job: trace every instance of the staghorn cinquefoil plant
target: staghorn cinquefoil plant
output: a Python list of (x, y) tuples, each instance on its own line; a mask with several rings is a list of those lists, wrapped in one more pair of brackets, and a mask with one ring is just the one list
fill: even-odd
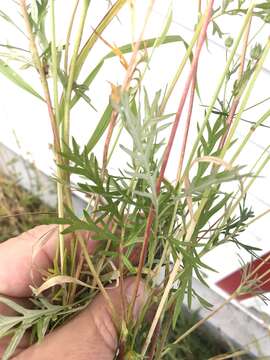
[[(178, 344), (231, 300), (248, 291), (260, 292), (260, 279), (254, 284), (254, 271), (246, 271), (240, 286), (222, 305), (170, 343), (170, 329), (177, 326), (185, 296), (190, 307), (194, 296), (206, 307), (212, 306), (193, 289), (192, 280), (194, 274), (201, 282), (206, 283), (204, 272), (213, 270), (204, 260), (205, 255), (223, 244), (232, 243), (253, 255), (257, 249), (240, 240), (239, 236), (256, 218), (247, 201), (249, 189), (269, 162), (268, 147), (264, 150), (255, 163), (241, 164), (238, 160), (256, 129), (266, 125), (270, 110), (253, 120), (243, 139), (237, 139), (236, 132), (243, 119), (243, 112), (250, 110), (249, 100), (270, 48), (269, 38), (263, 45), (256, 44), (256, 37), (269, 21), (269, 2), (255, 3), (247, 1), (223, 1), (220, 7), (214, 1), (198, 2), (197, 21), (192, 39), (188, 42), (181, 35), (168, 35), (172, 19), (172, 10), (169, 6), (164, 24), (155, 38), (145, 39), (146, 27), (153, 10), (154, 0), (147, 2), (144, 22), (136, 42), (117, 47), (106, 40), (103, 33), (114, 19), (121, 21), (121, 9), (129, 4), (133, 16), (137, 1), (118, 0), (108, 3), (108, 11), (94, 30), (88, 35), (87, 15), (94, 1), (87, 0), (75, 1), (66, 35), (66, 42), (60, 46), (57, 42), (56, 23), (61, 20), (55, 12), (55, 0), (35, 0), (30, 3), (20, 0), (18, 4), (25, 26), (23, 31), (3, 10), (0, 17), (25, 34), (30, 43), (29, 50), (7, 44), (0, 63), (0, 72), (14, 83), (46, 104), (53, 133), (57, 176), (58, 218), (52, 218), (50, 222), (59, 224), (58, 250), (53, 267), (41, 287), (32, 289), (36, 310), (26, 310), (1, 296), (0, 300), (22, 314), (18, 317), (1, 317), (1, 336), (13, 335), (4, 355), (4, 359), (9, 359), (27, 328), (32, 329), (33, 341), (41, 341), (45, 335), (78, 311), (86, 307), (100, 291), (109, 302), (105, 287), (114, 281), (121, 288), (125, 277), (132, 275), (136, 278), (136, 289), (119, 327), (119, 351), (115, 356), (121, 359), (146, 359), (176, 358)], [(79, 144), (70, 134), (71, 111), (79, 101), (86, 101), (91, 112), (95, 106), (87, 94), (88, 90), (97, 86), (94, 81), (102, 70), (104, 63), (113, 57), (118, 58), (124, 70), (124, 76), (119, 85), (111, 84), (111, 94), (107, 105), (87, 143)], [(193, 111), (202, 100), (202, 90), (205, 86), (197, 81), (200, 74), (200, 62), (211, 26), (213, 33), (225, 41), (225, 63), (210, 100), (198, 121), (194, 121)], [(152, 99), (145, 78), (151, 70), (151, 62), (160, 47), (178, 42), (184, 45), (185, 53), (168, 86), (156, 92)], [(180, 122), (188, 103), (177, 167), (173, 179), (165, 175)], [(81, 80), (82, 69), (97, 42), (105, 43), (112, 51), (102, 57), (85, 78)], [(41, 83), (41, 92), (23, 79), (19, 71), (15, 72), (10, 64), (14, 60), (37, 72)], [(225, 36), (218, 19), (241, 15), (242, 26), (235, 39)], [(134, 322), (131, 315), (141, 279), (147, 284), (149, 294), (139, 318)], [(74, 189), (86, 196), (88, 203), (81, 217), (74, 213), (71, 194)], [(94, 256), (90, 256), (79, 230), (87, 230), (98, 243)], [(178, 97), (176, 84), (184, 77), (184, 69), (188, 74), (182, 89), (178, 107), (174, 113), (168, 113), (169, 101)], [(126, 160), (116, 172), (109, 166), (116, 153)], [(65, 236), (69, 233), (75, 234), (70, 253), (65, 250)], [(253, 18), (259, 19), (261, 27), (254, 37), (250, 36)], [(82, 262), (75, 262), (79, 244), (83, 253)], [(103, 157), (99, 158), (96, 150), (100, 142), (103, 146)], [(153, 321), (145, 321), (149, 310), (154, 308)], [(197, 134), (191, 137), (189, 133), (193, 126)], [(42, 294), (47, 289), (47, 300)], [(87, 31), (87, 41), (82, 40)], [(76, 15), (80, 21), (75, 25)]]

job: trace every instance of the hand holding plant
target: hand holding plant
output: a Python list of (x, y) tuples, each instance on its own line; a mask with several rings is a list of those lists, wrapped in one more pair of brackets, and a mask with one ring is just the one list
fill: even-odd
[[(31, 346), (31, 335), (27, 331), (22, 338), (18, 338), (18, 346), (14, 354), (16, 359), (36, 359), (40, 360), (59, 359), (76, 359), (80, 360), (99, 359), (113, 359), (118, 345), (118, 331), (106, 302), (100, 293), (88, 307), (66, 324), (46, 336), (42, 343)], [(20, 304), (26, 306), (26, 310), (32, 304), (26, 300), (31, 293), (30, 285), (41, 283), (41, 270), (46, 271), (52, 266), (55, 255), (57, 239), (57, 230), (55, 226), (39, 226), (27, 232), (0, 245), (0, 292), (3, 296), (7, 296), (18, 304), (14, 309), (7, 307), (4, 303), (0, 305), (0, 315), (14, 315), (20, 308)], [(121, 297), (118, 286), (107, 290), (108, 295), (119, 317), (119, 323), (121, 323)], [(134, 291), (135, 278), (127, 278), (124, 283), (124, 291), (129, 303)], [(35, 257), (33, 265), (32, 256), (33, 244), (39, 239), (46, 237), (46, 242), (41, 251)], [(144, 285), (142, 284), (138, 293), (134, 314), (136, 318), (144, 300)], [(0, 341), (0, 357), (4, 354), (9, 342), (9, 338), (5, 338)], [(89, 250), (94, 249), (90, 239), (88, 243)], [(33, 269), (39, 269), (34, 276)], [(11, 256), (14, 260), (10, 262)]]
[[(33, 342), (43, 342), (26, 351), (27, 355), (40, 349), (52, 351), (52, 356), (61, 358), (66, 349), (69, 354), (75, 344), (69, 338), (72, 327), (74, 337), (84, 341), (83, 334), (89, 334), (87, 318), (95, 318), (101, 307), (108, 342), (108, 359), (114, 354), (120, 359), (146, 359), (179, 358), (177, 345), (197, 327), (203, 324), (203, 320), (170, 343), (170, 329), (176, 327), (185, 297), (190, 308), (194, 297), (207, 309), (212, 306), (194, 290), (192, 282), (194, 275), (207, 286), (205, 272), (213, 270), (204, 257), (223, 244), (233, 244), (254, 255), (257, 248), (239, 240), (239, 236), (253, 221), (254, 214), (247, 201), (248, 191), (270, 160), (268, 145), (253, 163), (248, 163), (245, 168), (238, 161), (239, 155), (245, 152), (247, 143), (260, 126), (268, 127), (265, 123), (270, 114), (269, 109), (250, 122), (243, 137), (239, 139), (236, 132), (243, 119), (243, 113), (259, 104), (249, 104), (252, 92), (270, 50), (269, 38), (265, 39), (264, 46), (254, 46), (250, 35), (253, 17), (257, 18), (265, 24), (269, 22), (269, 2), (257, 5), (244, 1), (223, 1), (220, 7), (212, 0), (198, 3), (197, 19), (192, 39), (188, 42), (178, 35), (167, 35), (173, 18), (170, 7), (161, 31), (155, 38), (145, 39), (145, 32), (155, 1), (148, 1), (142, 28), (136, 42), (118, 47), (109, 43), (103, 33), (124, 6), (129, 5), (132, 20), (136, 1), (120, 0), (113, 2), (100, 22), (83, 43), (89, 7), (93, 5), (91, 0), (75, 1), (64, 46), (57, 45), (55, 0), (33, 0), (30, 5), (26, 0), (19, 0), (20, 8), (30, 46), (30, 59), (28, 64), (40, 78), (42, 96), (4, 61), (0, 61), (0, 71), (20, 87), (46, 103), (53, 134), (56, 169), (58, 204), (58, 218), (52, 218), (49, 222), (59, 224), (59, 234), (43, 245), (38, 254), (39, 270), (50, 267), (49, 271), (42, 274), (42, 284), (37, 282), (31, 293), (28, 289), (31, 259), (29, 246), (23, 246), (16, 265), (28, 271), (18, 278), (9, 264), (11, 241), (1, 246), (7, 253), (3, 260), (10, 271), (11, 280), (16, 282), (10, 294), (3, 288), (6, 295), (16, 296), (18, 288), (23, 296), (30, 296), (35, 309), (27, 310), (1, 296), (1, 301), (23, 316), (1, 317), (2, 327), (0, 336), (13, 335), (3, 358), (8, 359), (30, 327)], [(95, 110), (88, 94), (105, 63), (114, 57), (118, 59), (123, 69), (123, 79), (120, 84), (111, 84), (111, 95), (88, 141), (82, 146), (70, 134), (71, 113), (79, 101), (86, 101), (91, 113)], [(241, 16), (241, 27), (235, 38), (225, 42), (224, 61), (213, 92), (204, 110), (198, 103), (202, 101), (200, 78), (200, 60), (207, 43), (210, 28), (222, 39), (224, 34), (219, 26), (219, 19), (224, 16)], [(159, 48), (178, 43), (184, 46), (185, 52), (167, 86), (151, 95), (145, 84), (145, 74), (151, 70), (151, 62)], [(111, 51), (92, 67), (85, 78), (81, 70), (98, 40), (110, 47)], [(71, 195), (73, 188), (85, 195), (88, 204), (80, 216), (74, 212)], [(233, 299), (243, 292), (259, 290), (250, 281), (250, 274), (244, 274), (242, 284), (226, 301)], [(177, 164), (173, 178), (167, 178), (167, 170), (176, 141), (181, 143), (180, 151), (174, 160)], [(128, 160), (116, 170), (110, 167), (110, 160), (116, 156), (116, 151)], [(95, 253), (89, 251), (89, 244), (82, 231), (90, 232), (95, 245)], [(185, 68), (187, 72), (180, 97), (176, 86)], [(74, 19), (77, 15), (79, 19), (71, 57), (71, 33), (75, 31)], [(178, 105), (172, 113), (167, 111), (170, 99), (177, 99)], [(183, 124), (183, 132), (179, 132), (186, 104), (188, 104), (186, 120)], [(147, 314), (154, 307), (153, 321), (146, 322)], [(143, 303), (143, 283), (149, 291), (147, 298)], [(90, 343), (99, 334), (90, 329)], [(50, 37), (47, 33), (46, 18), (50, 18)], [(138, 262), (132, 261), (133, 252), (139, 253)], [(99, 143), (103, 144), (101, 157), (96, 147)], [(75, 313), (80, 311), (79, 315), (63, 325)], [(200, 108), (199, 115), (193, 116), (194, 108)], [(117, 344), (115, 331), (113, 323), (119, 334)], [(91, 356), (95, 356), (96, 348), (91, 348)], [(82, 344), (83, 352), (90, 350)], [(138, 304), (143, 305), (138, 315)], [(66, 336), (66, 345), (60, 345)], [(215, 315), (216, 308), (207, 318)]]

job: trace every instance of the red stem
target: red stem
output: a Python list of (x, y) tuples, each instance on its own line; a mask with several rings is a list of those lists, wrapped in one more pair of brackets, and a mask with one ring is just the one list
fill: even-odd
[[(188, 78), (185, 84), (183, 92), (175, 118), (167, 145), (163, 155), (163, 159), (161, 167), (159, 176), (157, 180), (156, 187), (156, 192), (159, 196), (162, 180), (163, 182), (164, 175), (168, 162), (171, 151), (181, 116), (184, 107), (191, 83), (197, 68), (200, 54), (201, 50), (206, 38), (207, 33), (207, 29), (211, 18), (214, 0), (211, 0), (208, 5), (205, 15), (205, 20), (198, 40), (198, 44), (195, 52), (191, 67)], [(137, 272), (136, 281), (133, 298), (131, 304), (130, 311), (131, 315), (135, 302), (140, 282), (143, 266), (145, 262), (151, 229), (155, 214), (155, 210), (152, 204), (150, 209), (147, 221), (142, 249), (140, 254), (140, 258)]]
[[(177, 177), (178, 181), (180, 179), (183, 165), (186, 147), (188, 137), (190, 126), (193, 109), (194, 97), (195, 97), (196, 81), (196, 74), (194, 74), (194, 76), (192, 80), (191, 90), (188, 111), (187, 119), (185, 128), (184, 133), (183, 141), (180, 154), (179, 166), (178, 167)], [(195, 71), (197, 72), (197, 68)]]
[(108, 131), (105, 142), (104, 146), (103, 155), (103, 160), (102, 173), (104, 177), (105, 170), (106, 170), (108, 154), (109, 147), (113, 132), (115, 126), (118, 113), (115, 111), (113, 111), (110, 121)]

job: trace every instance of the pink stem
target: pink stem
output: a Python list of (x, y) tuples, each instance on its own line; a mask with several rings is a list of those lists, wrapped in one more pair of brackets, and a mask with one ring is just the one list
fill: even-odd
[[(166, 169), (171, 151), (175, 137), (182, 113), (184, 107), (191, 83), (197, 68), (200, 54), (201, 50), (206, 38), (208, 25), (211, 19), (214, 0), (210, 0), (205, 15), (205, 20), (199, 37), (197, 46), (192, 63), (188, 78), (185, 84), (183, 92), (171, 131), (170, 135), (164, 154), (159, 176), (157, 180), (156, 187), (156, 191), (157, 195), (159, 195), (162, 182), (164, 178), (164, 174)], [(133, 298), (131, 304), (131, 313), (134, 306), (140, 282), (143, 266), (145, 262), (149, 240), (151, 232), (151, 229), (155, 214), (155, 210), (153, 206), (151, 206), (148, 217), (145, 231), (143, 244), (140, 256)]]
[(186, 148), (187, 141), (190, 127), (191, 120), (193, 109), (194, 99), (195, 95), (196, 83), (196, 74), (194, 74), (194, 76), (192, 80), (192, 84), (191, 88), (190, 99), (189, 103), (187, 119), (185, 128), (184, 132), (184, 136), (180, 154), (180, 158), (179, 163), (177, 174), (177, 180), (179, 180), (180, 179), (183, 165)]

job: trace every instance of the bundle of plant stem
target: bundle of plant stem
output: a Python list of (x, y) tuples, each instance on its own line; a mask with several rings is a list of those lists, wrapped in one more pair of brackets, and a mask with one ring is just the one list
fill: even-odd
[[(147, 1), (144, 23), (137, 39), (131, 44), (111, 45), (102, 34), (113, 21), (121, 21), (121, 9), (129, 6), (132, 16), (138, 1), (118, 0), (108, 3), (108, 10), (95, 29), (91, 30), (87, 23), (91, 6), (98, 6), (98, 0), (73, 0), (74, 7), (66, 34), (66, 44), (58, 44), (56, 25), (61, 19), (61, 15), (54, 12), (54, 0), (16, 1), (24, 22), (24, 31), (29, 41), (29, 51), (8, 44), (0, 62), (0, 71), (22, 90), (27, 91), (46, 104), (54, 141), (53, 146), (57, 172), (58, 216), (49, 221), (59, 225), (58, 249), (53, 267), (41, 287), (33, 290), (34, 303), (40, 312), (38, 316), (29, 316), (31, 309), (9, 326), (5, 316), (2, 320), (0, 336), (13, 334), (11, 345), (17, 342), (20, 329), (32, 329), (33, 341), (41, 341), (43, 336), (88, 305), (100, 291), (106, 298), (106, 286), (123, 286), (123, 279), (132, 275), (136, 280), (136, 289), (119, 328), (119, 358), (148, 359), (174, 358), (178, 343), (205, 321), (201, 321), (170, 344), (169, 330), (176, 326), (185, 297), (190, 307), (195, 296), (206, 308), (211, 306), (192, 288), (193, 275), (206, 284), (204, 272), (212, 269), (204, 260), (204, 256), (219, 246), (230, 242), (254, 255), (256, 248), (239, 241), (239, 235), (255, 220), (253, 211), (248, 205), (248, 191), (270, 160), (268, 148), (264, 149), (255, 163), (240, 164), (238, 160), (258, 127), (266, 125), (270, 110), (258, 115), (248, 126), (243, 139), (236, 138), (237, 129), (242, 122), (243, 112), (248, 110), (253, 90), (270, 48), (269, 38), (262, 44), (256, 43), (256, 37), (250, 35), (255, 17), (263, 26), (269, 22), (270, 2), (223, 1), (221, 6), (213, 1), (198, 1), (197, 18), (192, 39), (188, 42), (180, 35), (169, 35), (173, 9), (168, 4), (168, 13), (155, 38), (147, 39), (145, 34), (155, 1)], [(90, 105), (89, 111), (93, 112), (92, 103), (87, 94), (89, 89), (98, 91), (99, 83), (94, 83), (105, 63), (113, 57), (118, 58), (123, 67), (124, 79), (121, 83), (111, 84), (111, 96), (87, 144), (79, 144), (70, 133), (71, 112), (78, 102), (85, 101)], [(193, 108), (204, 102), (200, 97), (201, 90), (208, 84), (199, 83), (200, 61), (211, 31), (225, 42), (226, 65), (216, 80), (216, 87), (201, 119), (192, 117)], [(144, 84), (145, 73), (151, 72), (151, 58), (169, 43), (176, 46), (180, 42), (185, 50), (172, 79), (152, 97)], [(80, 74), (87, 59), (91, 59), (92, 49), (102, 42), (111, 48), (82, 81)], [(41, 88), (39, 92), (23, 79), (23, 73), (14, 71), (11, 61), (23, 62), (24, 67), (32, 68), (34, 75), (40, 78)], [(245, 271), (241, 285), (226, 302), (246, 291), (260, 293), (260, 279), (254, 284), (254, 273)], [(242, 24), (239, 33), (232, 38), (224, 34), (219, 26), (219, 19), (237, 16)], [(141, 281), (145, 282), (148, 293), (143, 310), (136, 321), (131, 317), (138, 287)], [(88, 203), (81, 218), (74, 213), (71, 197), (73, 188), (85, 195)], [(170, 155), (175, 144), (180, 148), (174, 178), (166, 177), (167, 166), (172, 159)], [(89, 255), (85, 241), (81, 235), (83, 230), (89, 231), (91, 239), (97, 242), (94, 254)], [(127, 158), (126, 164), (117, 170), (110, 169), (110, 161), (114, 156)], [(168, 113), (167, 104), (172, 98), (180, 104), (172, 113)], [(74, 234), (70, 250), (66, 248), (65, 237), (69, 233)], [(2, 20), (18, 26), (7, 13), (1, 12)], [(98, 157), (95, 148), (101, 141), (104, 145), (102, 158)], [(180, 120), (184, 124), (180, 138), (176, 136)], [(14, 349), (12, 345), (6, 350), (5, 359), (9, 358)], [(189, 128), (197, 131), (196, 136), (189, 136)], [(180, 80), (183, 84), (181, 93), (176, 85)], [(214, 309), (207, 318), (212, 316), (220, 309)], [(76, 259), (80, 250), (82, 254), (78, 263)], [(154, 315), (149, 321), (149, 308)], [(76, 182), (70, 182), (74, 174)]]

